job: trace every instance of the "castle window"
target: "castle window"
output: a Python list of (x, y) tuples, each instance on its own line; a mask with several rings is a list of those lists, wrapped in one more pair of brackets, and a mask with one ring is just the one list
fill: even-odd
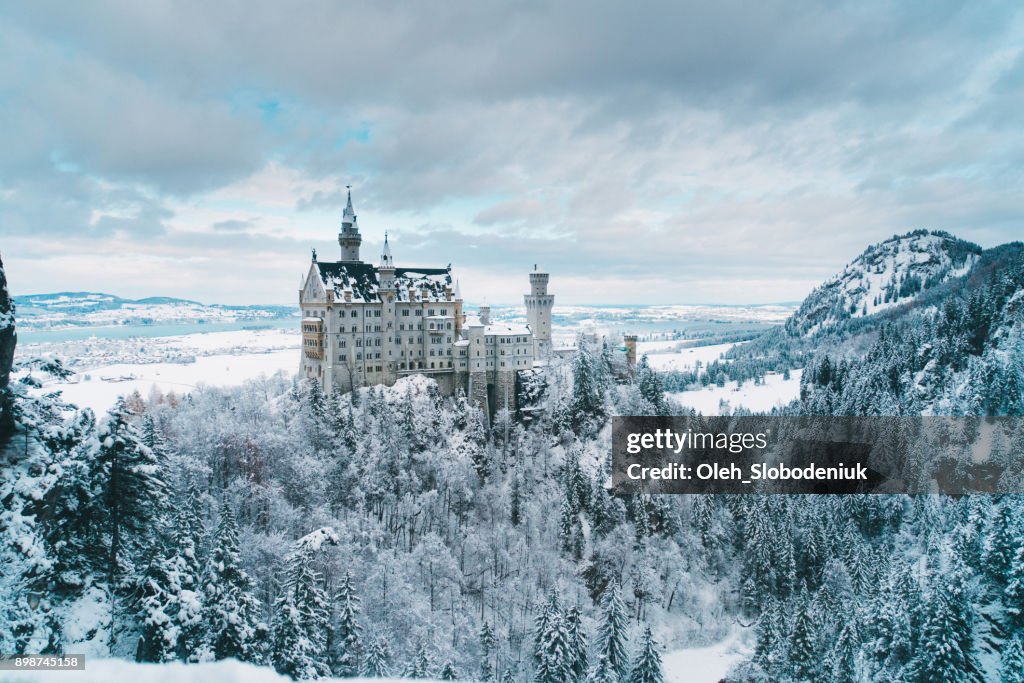
[(357, 347), (361, 347), (362, 345), (362, 340), (361, 338), (357, 338), (355, 342)]
[(339, 357), (339, 361), (345, 361), (347, 360), (346, 355), (347, 354), (340, 354)]
[(351, 316), (350, 317), (354, 318), (358, 316), (357, 310), (353, 309), (351, 312)]
[(402, 315), (406, 317), (409, 316), (409, 309), (403, 309), (402, 311)]
[(345, 340), (341, 340), (340, 342), (340, 346), (341, 348), (345, 348), (346, 346), (346, 342)]
[(362, 360), (362, 355), (361, 353), (357, 353), (356, 356), (356, 360)]
[(415, 315), (418, 316), (422, 315), (422, 310), (420, 309), (415, 309)]
[(441, 310), (441, 315), (447, 315), (447, 309), (443, 308)]
[(430, 316), (434, 316), (435, 314), (435, 309), (428, 309), (428, 315)]

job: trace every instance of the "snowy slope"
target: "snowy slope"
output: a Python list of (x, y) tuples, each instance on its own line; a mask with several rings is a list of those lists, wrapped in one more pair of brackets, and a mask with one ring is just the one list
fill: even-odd
[(868, 248), (840, 272), (813, 291), (786, 324), (787, 331), (794, 335), (812, 335), (820, 331), (834, 328), (845, 320), (871, 315), (912, 300), (922, 292), (950, 279), (966, 274), (978, 260), (982, 248), (946, 233), (919, 230), (892, 238)]

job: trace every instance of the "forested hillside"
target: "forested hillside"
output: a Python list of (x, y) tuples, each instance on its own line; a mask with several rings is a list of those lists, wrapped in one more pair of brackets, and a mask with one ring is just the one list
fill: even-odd
[[(747, 634), (754, 654), (731, 675), (734, 681), (1021, 681), (1024, 670), (1024, 502), (1020, 496), (613, 496), (607, 492), (610, 414), (680, 414), (665, 397), (662, 377), (641, 361), (635, 382), (615, 383), (606, 347), (582, 343), (579, 354), (529, 384), (530, 420), (500, 411), (491, 422), (463, 397), (441, 397), (432, 381), (419, 377), (346, 395), (325, 396), (318, 386), (280, 376), (229, 390), (202, 388), (187, 395), (129, 396), (106, 415), (95, 416), (17, 383), (11, 387), (16, 431), (4, 448), (0, 497), (0, 652), (68, 651), (149, 661), (240, 659), (273, 667), (295, 678), (362, 675), (536, 683), (659, 683), (664, 651), (710, 644), (736, 629)], [(809, 342), (780, 330), (747, 345), (722, 363), (722, 371), (804, 368), (801, 400), (787, 411), (838, 414), (1021, 414), (1022, 249), (1013, 245), (981, 256), (969, 273), (932, 286), (912, 303), (846, 322)], [(1003, 457), (1021, 459), (1024, 432), (1012, 425), (993, 437)]]

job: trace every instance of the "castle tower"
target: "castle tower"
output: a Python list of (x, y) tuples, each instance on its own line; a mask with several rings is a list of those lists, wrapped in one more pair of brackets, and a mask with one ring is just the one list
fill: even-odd
[(531, 290), (529, 295), (523, 296), (526, 307), (528, 325), (533, 335), (534, 347), (534, 359), (542, 359), (550, 356), (551, 346), (551, 313), (555, 296), (548, 294), (547, 289), (550, 274), (543, 272), (539, 272), (536, 263), (533, 271), (529, 275)]
[(351, 194), (351, 186), (347, 186), (348, 192), (347, 204), (343, 212), (342, 225), (338, 238), (341, 249), (341, 261), (359, 261), (359, 251), (361, 240), (356, 216), (353, 208)]
[(626, 355), (628, 369), (631, 375), (635, 377), (637, 361), (637, 343), (638, 337), (634, 334), (627, 334), (623, 336)]

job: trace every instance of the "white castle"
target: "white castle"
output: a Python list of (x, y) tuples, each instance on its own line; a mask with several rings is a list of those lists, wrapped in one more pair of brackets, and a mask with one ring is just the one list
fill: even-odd
[(491, 410), (513, 404), (519, 372), (528, 370), (551, 354), (551, 313), (555, 297), (547, 293), (548, 275), (535, 269), (529, 275), (531, 290), (525, 297), (528, 324), (524, 326), (491, 322), (489, 305), (480, 307), (478, 316), (467, 316), (458, 283), (453, 283), (451, 268), (395, 267), (386, 233), (378, 266), (360, 260), (361, 235), (349, 192), (338, 238), (342, 258), (335, 262), (319, 262), (315, 252), (299, 293), (303, 337), (300, 376), (318, 380), (326, 391), (349, 391), (356, 387), (380, 384), (391, 386), (404, 375), (421, 374), (434, 378), (443, 393), (450, 394), (461, 388), (473, 399)]

